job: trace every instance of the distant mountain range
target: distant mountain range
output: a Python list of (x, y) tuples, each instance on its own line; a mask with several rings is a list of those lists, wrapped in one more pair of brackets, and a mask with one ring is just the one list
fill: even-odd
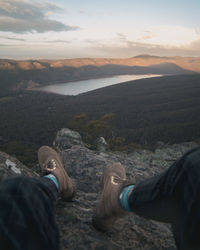
[(134, 57), (121, 59), (115, 58), (81, 58), (75, 59), (53, 60), (16, 60), (0, 59), (0, 69), (13, 70), (36, 70), (34, 69), (42, 70), (52, 68), (75, 67), (77, 68), (85, 66), (98, 66), (98, 67), (106, 65), (112, 65), (135, 66), (139, 66), (146, 67), (159, 64), (166, 63), (170, 63), (175, 64), (181, 68), (192, 71), (196, 72), (200, 72), (200, 57), (179, 57), (181, 56), (173, 57), (163, 57), (147, 55), (139, 55)]

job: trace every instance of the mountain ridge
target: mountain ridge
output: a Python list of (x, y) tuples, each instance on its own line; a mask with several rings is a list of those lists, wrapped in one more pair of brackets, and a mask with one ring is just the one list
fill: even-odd
[(61, 68), (67, 66), (76, 67), (76, 68), (88, 65), (102, 66), (107, 64), (111, 64), (131, 66), (149, 66), (153, 64), (159, 64), (165, 62), (173, 63), (184, 69), (193, 71), (200, 72), (200, 57), (161, 57), (149, 55), (139, 55), (134, 57), (128, 58), (83, 58), (71, 59), (51, 60), (47, 59), (35, 60), (20, 60), (4, 59), (0, 59), (0, 69), (9, 70), (15, 70), (19, 69), (24, 70), (38, 69), (53, 68)]

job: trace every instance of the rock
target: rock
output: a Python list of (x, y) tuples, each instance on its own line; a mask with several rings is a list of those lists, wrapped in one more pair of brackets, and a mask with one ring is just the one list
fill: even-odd
[(136, 215), (134, 213), (129, 216), (118, 221), (110, 232), (104, 233), (99, 232), (94, 229), (91, 223), (92, 214), (95, 208), (99, 190), (101, 178), (105, 169), (112, 163), (117, 161), (122, 163), (125, 167), (127, 172), (127, 176), (132, 179), (134, 177), (138, 181), (162, 171), (163, 166), (159, 166), (156, 160), (154, 160), (154, 165), (150, 166), (149, 163), (155, 154), (149, 151), (135, 152), (129, 155), (122, 153), (110, 153), (99, 154), (82, 146), (77, 145), (67, 150), (60, 152), (66, 169), (70, 176), (75, 179), (77, 186), (77, 195), (72, 203), (67, 203), (59, 202), (57, 209), (57, 218), (61, 234), (63, 249), (130, 249), (142, 249), (146, 250), (153, 249), (169, 249), (174, 250), (176, 249), (170, 226), (166, 224), (147, 220)]
[(101, 137), (97, 139), (97, 149), (99, 152), (103, 152), (103, 153), (107, 151), (108, 147), (108, 143), (106, 141), (104, 137)]
[[(168, 168), (173, 162), (187, 151), (198, 145), (194, 143), (187, 143), (171, 145), (162, 145), (162, 148), (156, 149), (155, 152), (144, 150), (138, 150), (128, 154), (120, 152), (108, 152), (100, 153), (86, 148), (83, 143), (79, 134), (73, 131), (67, 129), (63, 129), (57, 133), (54, 145), (60, 152), (65, 168), (70, 176), (74, 179), (77, 185), (77, 194), (72, 202), (65, 202), (59, 201), (56, 207), (56, 217), (60, 231), (62, 249), (66, 250), (83, 249), (128, 250), (132, 249), (153, 250), (175, 250), (176, 248), (170, 225), (151, 220), (147, 220), (132, 213), (127, 217), (120, 220), (113, 226), (112, 230), (106, 233), (99, 232), (94, 229), (91, 222), (93, 212), (96, 206), (101, 179), (104, 171), (108, 166), (114, 162), (121, 162), (125, 167), (128, 178), (133, 179), (136, 183), (161, 172)], [(11, 175), (21, 174), (31, 176), (37, 176), (36, 173), (26, 167), (16, 159), (4, 153), (0, 152), (0, 178), (1, 180)]]
[(120, 162), (125, 166), (128, 178), (133, 179), (138, 182), (155, 175), (163, 171), (188, 150), (198, 145), (194, 143), (184, 143), (175, 145), (163, 145), (162, 150), (160, 149), (153, 152), (146, 150), (138, 150), (129, 154), (118, 152), (114, 153), (110, 152), (100, 154), (94, 151), (88, 149), (81, 145), (72, 146), (71, 148), (61, 152), (61, 155), (66, 169), (70, 176), (75, 179), (77, 186), (77, 194), (73, 202), (69, 203), (58, 202), (57, 211), (57, 218), (61, 234), (61, 238), (63, 249), (125, 249), (161, 250), (175, 250), (176, 248), (170, 225), (169, 224), (161, 223), (151, 220), (147, 220), (133, 213), (128, 217), (118, 221), (110, 232), (104, 233), (99, 232), (94, 229), (91, 223), (92, 214), (95, 208), (100, 186), (100, 182), (104, 171), (108, 166), (114, 162)]
[(83, 143), (80, 134), (78, 132), (71, 130), (67, 128), (64, 128), (59, 131), (58, 132), (55, 139), (53, 144), (55, 148), (59, 151), (65, 150), (70, 148), (74, 145), (83, 145)]
[(30, 176), (38, 176), (36, 173), (28, 168), (15, 158), (5, 153), (0, 151), (0, 181), (1, 181), (11, 176), (17, 175)]

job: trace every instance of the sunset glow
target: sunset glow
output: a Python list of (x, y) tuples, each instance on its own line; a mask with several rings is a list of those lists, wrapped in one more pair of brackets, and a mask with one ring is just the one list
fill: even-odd
[(170, 0), (165, 3), (157, 0), (149, 1), (145, 0), (139, 1), (126, 0), (126, 1), (115, 0), (103, 1), (82, 0), (66, 1), (61, 0), (53, 1), (9, 0), (0, 0), (0, 54), (1, 58), (13, 58), (17, 59), (30, 58), (65, 58), (88, 57), (127, 57), (145, 53), (163, 56), (200, 56), (200, 31), (198, 10), (200, 9), (200, 2), (196, 0), (189, 1)]

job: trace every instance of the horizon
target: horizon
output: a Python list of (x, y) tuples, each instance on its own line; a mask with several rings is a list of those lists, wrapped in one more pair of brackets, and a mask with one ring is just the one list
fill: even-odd
[(122, 58), (123, 57), (116, 58), (118, 57), (86, 57), (62, 58), (28, 58), (14, 58), (10, 57), (6, 58), (5, 57), (0, 58), (0, 60), (5, 60), (22, 61), (32, 61), (30, 60), (37, 61), (43, 61), (49, 60), (49, 61), (66, 60), (76, 60), (93, 59), (107, 59), (126, 60), (144, 56), (159, 58), (200, 58), (200, 56), (176, 56), (178, 55), (170, 56), (161, 56), (146, 54), (139, 54), (135, 56), (126, 57)]
[(62, 0), (33, 1), (29, 0), (0, 0), (0, 58), (18, 60), (48, 60), (94, 58), (129, 58), (145, 54), (153, 56), (168, 57), (200, 57), (200, 17), (198, 11), (200, 8), (200, 2), (197, 0), (192, 0), (189, 2), (185, 0), (170, 0), (163, 2), (156, 0), (149, 1), (147, 0), (127, 0), (123, 2), (119, 0), (104, 0), (97, 2), (90, 0), (76, 0), (69, 2)]

